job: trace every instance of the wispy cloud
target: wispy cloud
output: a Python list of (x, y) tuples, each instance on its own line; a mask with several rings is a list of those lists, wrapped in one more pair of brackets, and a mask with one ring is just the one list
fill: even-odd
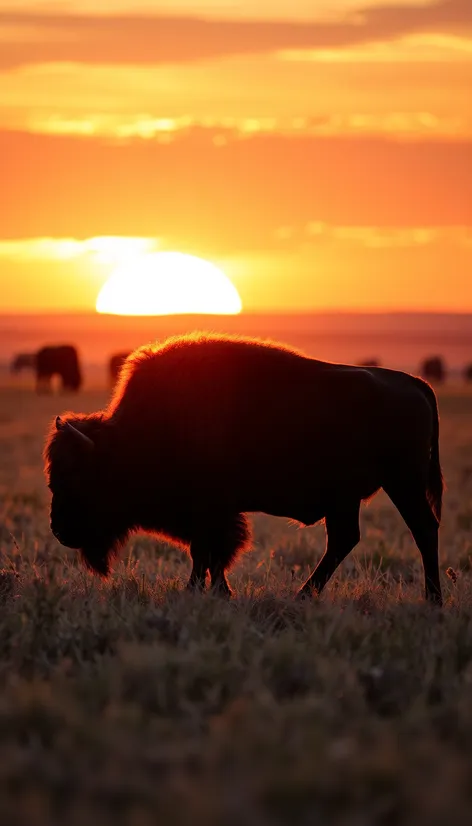
[(353, 136), (384, 135), (405, 138), (464, 137), (472, 132), (472, 125), (459, 116), (451, 117), (441, 117), (426, 111), (414, 112), (392, 112), (385, 113), (361, 112), (314, 118), (307, 117), (287, 118), (193, 118), (189, 116), (157, 118), (148, 113), (107, 115), (91, 114), (81, 118), (63, 114), (29, 116), (27, 123), (28, 130), (34, 133), (56, 135), (72, 135), (86, 137), (104, 137), (119, 141), (138, 139), (167, 143), (186, 138), (189, 134), (198, 132), (216, 146), (224, 147), (231, 142), (256, 135), (307, 136)]
[(21, 262), (48, 261), (69, 261), (84, 257), (91, 257), (96, 264), (108, 264), (121, 263), (128, 258), (133, 260), (137, 255), (148, 253), (159, 249), (160, 244), (159, 239), (153, 238), (113, 236), (99, 236), (86, 239), (44, 237), (0, 240), (0, 258)]
[(419, 226), (415, 227), (348, 226), (335, 226), (316, 221), (311, 221), (302, 230), (302, 235), (307, 236), (311, 239), (326, 242), (339, 242), (358, 245), (372, 249), (404, 248), (429, 246), (434, 244), (443, 243), (469, 247), (472, 242), (472, 227), (466, 226)]
[(463, 62), (472, 59), (472, 36), (461, 36), (457, 34), (429, 33), (420, 33), (407, 35), (391, 40), (383, 40), (347, 46), (341, 49), (337, 48), (289, 49), (279, 51), (277, 55), (278, 59), (288, 62), (347, 63), (380, 63), (384, 64), (446, 62)]
[(264, 20), (229, 21), (183, 17), (137, 15), (103, 16), (72, 14), (0, 13), (0, 68), (10, 68), (30, 63), (70, 61), (94, 64), (151, 64), (196, 61), (237, 54), (265, 53), (286, 50), (337, 49), (377, 41), (386, 41), (416, 33), (464, 34), (472, 29), (472, 3), (468, 0), (440, 0), (430, 5), (419, 4), (415, 6), (389, 5), (364, 8), (342, 20), (306, 22), (288, 22)]
[[(280, 226), (273, 233), (275, 241), (290, 249), (303, 249), (315, 244), (362, 247), (369, 250), (420, 248), (441, 245), (472, 248), (472, 226), (405, 226), (391, 227), (346, 225), (340, 226), (313, 220), (302, 227)], [(16, 263), (65, 263), (88, 259), (94, 264), (107, 265), (123, 264), (127, 259), (135, 260), (136, 256), (167, 248), (163, 240), (150, 237), (98, 236), (84, 239), (44, 237), (9, 239), (0, 240), (0, 259)]]

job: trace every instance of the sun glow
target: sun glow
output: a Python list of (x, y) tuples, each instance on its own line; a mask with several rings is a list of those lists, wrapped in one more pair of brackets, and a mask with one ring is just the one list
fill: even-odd
[(138, 256), (116, 269), (102, 288), (97, 299), (96, 310), (101, 313), (128, 315), (207, 314), (238, 314), (242, 308), (241, 299), (235, 287), (222, 271), (210, 262), (191, 255), (175, 252), (156, 252)]

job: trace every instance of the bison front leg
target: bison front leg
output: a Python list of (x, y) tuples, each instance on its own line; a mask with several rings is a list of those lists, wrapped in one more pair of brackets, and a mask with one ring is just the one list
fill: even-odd
[(337, 504), (328, 510), (325, 517), (327, 540), (326, 551), (315, 570), (299, 591), (297, 597), (302, 597), (316, 593), (320, 593), (339, 565), (357, 544), (360, 540), (359, 517), (360, 501), (343, 505)]
[[(196, 531), (191, 543), (191, 555), (194, 562), (194, 568), (191, 578), (196, 570), (195, 576), (198, 581), (198, 571), (209, 570), (211, 579), (211, 589), (225, 597), (231, 597), (231, 590), (226, 578), (226, 572), (231, 566), (238, 554), (246, 548), (250, 541), (251, 535), (247, 519), (244, 514), (230, 515), (225, 516), (220, 514), (208, 519), (205, 524), (201, 524)], [(194, 587), (189, 581), (189, 587)]]
[(208, 561), (201, 548), (198, 542), (192, 541), (190, 550), (193, 565), (189, 580), (187, 584), (187, 590), (205, 590), (206, 578), (208, 570)]

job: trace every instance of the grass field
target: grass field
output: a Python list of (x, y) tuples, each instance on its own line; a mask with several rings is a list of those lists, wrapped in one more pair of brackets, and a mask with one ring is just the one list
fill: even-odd
[(34, 826), (108, 824), (191, 826), (297, 824), (440, 826), (472, 823), (472, 393), (453, 385), (440, 393), (442, 460), (448, 486), (441, 537), (441, 566), (446, 608), (441, 612), (423, 603), (420, 557), (401, 519), (382, 494), (363, 510), (363, 542), (337, 573), (321, 598), (305, 604), (294, 603), (293, 593), (323, 553), (324, 527), (298, 530), (279, 520), (255, 517), (255, 549), (240, 560), (229, 577), (236, 596), (229, 604), (212, 596), (182, 593), (191, 563), (181, 552), (143, 537), (133, 538), (108, 582), (97, 581), (76, 564), (74, 553), (59, 546), (48, 529), (48, 494), (42, 478), (41, 455), (44, 432), (51, 417), (67, 407), (85, 411), (101, 408), (106, 396), (88, 392), (75, 399), (37, 397), (26, 389), (2, 389), (0, 400), (0, 823)]

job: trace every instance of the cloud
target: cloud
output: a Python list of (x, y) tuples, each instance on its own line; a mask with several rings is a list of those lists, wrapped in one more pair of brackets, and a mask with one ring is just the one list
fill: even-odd
[(217, 146), (225, 146), (230, 142), (247, 138), (255, 135), (304, 136), (337, 136), (384, 135), (409, 139), (413, 137), (460, 137), (471, 136), (471, 125), (459, 116), (450, 117), (438, 116), (426, 111), (414, 112), (396, 112), (379, 113), (361, 112), (314, 118), (194, 118), (187, 116), (172, 118), (157, 118), (148, 113), (106, 115), (100, 114), (89, 115), (81, 118), (58, 114), (43, 116), (29, 116), (27, 125), (30, 132), (42, 134), (108, 138), (120, 141), (136, 139), (149, 140), (165, 143), (186, 138), (191, 132), (201, 131)]
[(101, 236), (86, 239), (43, 237), (6, 240), (0, 240), (0, 258), (21, 262), (46, 261), (68, 261), (85, 256), (91, 257), (95, 263), (104, 264), (110, 264), (121, 263), (128, 258), (133, 259), (138, 255), (156, 251), (160, 245), (159, 239), (152, 238), (113, 236)]
[[(344, 226), (331, 225), (320, 221), (311, 221), (303, 227), (283, 226), (274, 229), (274, 237), (283, 249), (302, 252), (321, 244), (340, 249), (342, 245), (370, 250), (385, 250), (423, 248), (439, 244), (472, 249), (472, 226), (401, 226), (393, 227), (348, 225)], [(166, 249), (167, 245), (162, 238), (114, 236), (84, 238), (42, 237), (7, 239), (0, 239), (0, 260), (20, 264), (51, 263), (69, 263), (86, 259), (93, 264), (106, 265), (123, 264), (128, 258), (134, 262), (137, 256)]]
[(442, 243), (470, 247), (472, 240), (472, 226), (398, 226), (394, 227), (370, 226), (334, 226), (316, 221), (310, 221), (303, 229), (304, 234), (314, 240), (324, 242), (339, 242), (361, 246), (371, 249), (383, 249), (421, 247)]
[(342, 20), (305, 22), (220, 20), (183, 17), (136, 15), (102, 16), (71, 14), (47, 14), (7, 12), (0, 14), (0, 68), (7, 69), (27, 64), (66, 61), (93, 64), (151, 64), (198, 61), (231, 55), (269, 53), (286, 50), (338, 49), (376, 41), (386, 41), (417, 32), (463, 33), (472, 28), (472, 3), (468, 0), (439, 0), (431, 5), (403, 6), (395, 4), (362, 9)]
[(288, 49), (277, 52), (277, 58), (285, 62), (348, 63), (376, 64), (403, 63), (409, 64), (414, 63), (451, 62), (456, 61), (462, 63), (472, 58), (472, 37), (439, 33), (430, 33), (406, 34), (391, 41), (385, 40), (357, 44), (342, 48)]
[(274, 231), (273, 236), (281, 249), (313, 249), (321, 246), (330, 247), (343, 245), (371, 250), (396, 250), (429, 247), (439, 244), (465, 248), (472, 248), (472, 226), (463, 225), (453, 226), (404, 226), (346, 225), (335, 225), (320, 221), (309, 221), (305, 226), (279, 226)]

